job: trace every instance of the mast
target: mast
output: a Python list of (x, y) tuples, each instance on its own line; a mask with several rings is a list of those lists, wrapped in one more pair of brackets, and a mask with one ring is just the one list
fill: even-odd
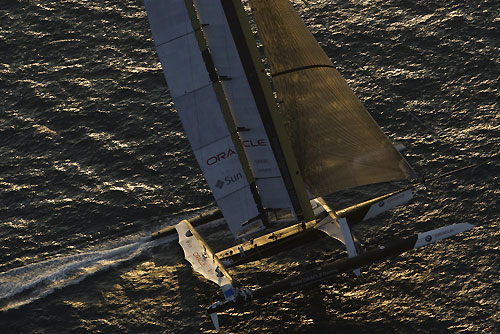
[(286, 131), (274, 97), (272, 88), (266, 75), (265, 70), (242, 3), (238, 0), (221, 0), (222, 5), (236, 46), (240, 57), (256, 103), (273, 151), (276, 158), (294, 209), (298, 219), (309, 221), (315, 219), (309, 200), (305, 186)]

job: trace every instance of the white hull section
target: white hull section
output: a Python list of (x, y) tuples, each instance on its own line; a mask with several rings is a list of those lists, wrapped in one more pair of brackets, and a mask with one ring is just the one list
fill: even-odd
[(374, 217), (397, 206), (402, 205), (411, 200), (416, 192), (414, 189), (409, 189), (402, 192), (383, 200), (382, 200), (371, 206), (367, 213), (363, 219), (366, 220)]
[(178, 233), (179, 242), (184, 252), (186, 260), (191, 263), (194, 270), (202, 275), (207, 279), (217, 284), (221, 287), (225, 297), (230, 299), (234, 294), (234, 290), (231, 278), (223, 266), (205, 242), (188, 221), (184, 220), (176, 225), (176, 229)]

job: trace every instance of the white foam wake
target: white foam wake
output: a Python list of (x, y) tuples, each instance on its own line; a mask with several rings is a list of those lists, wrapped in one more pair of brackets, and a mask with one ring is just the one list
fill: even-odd
[(60, 288), (80, 282), (91, 275), (135, 258), (149, 250), (154, 246), (176, 240), (176, 236), (151, 241), (143, 238), (135, 241), (126, 243), (110, 249), (104, 249), (100, 247), (80, 253), (55, 258), (12, 269), (0, 274), (0, 310), (4, 311), (22, 306), (47, 295)]

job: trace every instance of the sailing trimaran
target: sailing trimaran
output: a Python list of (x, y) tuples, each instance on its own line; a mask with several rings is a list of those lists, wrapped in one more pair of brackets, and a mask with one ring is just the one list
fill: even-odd
[[(153, 235), (159, 237), (175, 229), (188, 261), (192, 263), (194, 269), (221, 286), (226, 300), (213, 305), (210, 309), (214, 323), (218, 327), (216, 312), (243, 301), (281, 291), (304, 286), (344, 271), (353, 271), (359, 275), (358, 267), (453, 235), (474, 227), (465, 223), (449, 226), (396, 241), (382, 248), (361, 253), (350, 227), (381, 212), (405, 203), (413, 197), (415, 189), (411, 188), (382, 196), (336, 213), (329, 208), (321, 197), (344, 189), (362, 185), (399, 180), (412, 177), (413, 171), (363, 106), (316, 41), (288, 0), (248, 0), (263, 49), (259, 49), (246, 12), (241, 0), (145, 0), (150, 26), (169, 89), (195, 156), (220, 209), (204, 216), (182, 221), (174, 227)], [(349, 256), (330, 265), (253, 291), (235, 285), (225, 268), (271, 254), (319, 234), (329, 235), (345, 244)], [(229, 249), (214, 253), (193, 227), (223, 216), (236, 240), (248, 240)], [(267, 62), (268, 71), (264, 65), (262, 54)]]

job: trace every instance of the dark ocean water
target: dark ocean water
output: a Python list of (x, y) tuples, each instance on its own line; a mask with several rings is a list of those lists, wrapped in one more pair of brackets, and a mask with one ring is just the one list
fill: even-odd
[[(218, 289), (193, 275), (175, 242), (165, 240), (154, 243), (143, 241), (149, 233), (195, 213), (192, 209), (213, 206), (213, 199), (196, 164), (171, 103), (151, 37), (143, 1), (76, 1), (3, 0), (0, 9), (0, 333), (197, 333), (214, 331), (203, 310), (220, 296)], [(482, 166), (429, 185), (408, 205), (386, 214), (354, 231), (368, 248), (390, 241), (393, 235), (403, 236), (457, 222), (469, 222), (478, 226), (475, 230), (426, 248), (365, 268), (360, 279), (346, 274), (313, 290), (285, 293), (219, 316), (228, 333), (416, 333), (500, 333), (500, 235), (498, 213), (500, 206), (499, 164), (500, 138), (500, 3), (496, 1), (354, 1), (307, 1), (299, 1), (295, 4), (329, 56), (388, 135), (406, 145), (405, 157), (421, 175), (431, 176), (473, 163)], [(238, 268), (233, 274), (247, 286), (283, 277), (345, 255), (334, 241), (327, 241)], [(335, 209), (394, 188), (392, 184), (346, 191), (326, 198)], [(207, 232), (208, 243), (229, 234), (213, 230)]]

